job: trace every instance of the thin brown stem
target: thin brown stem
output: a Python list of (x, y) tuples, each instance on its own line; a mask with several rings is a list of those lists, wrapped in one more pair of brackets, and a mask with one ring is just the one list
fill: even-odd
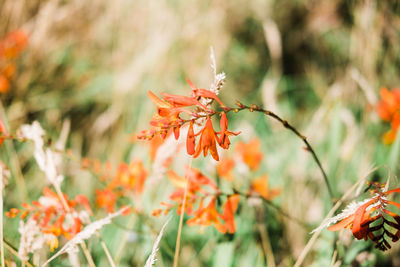
[(263, 109), (260, 107), (255, 105), (247, 106), (237, 101), (238, 108), (232, 111), (237, 112), (243, 110), (247, 110), (251, 112), (260, 112), (276, 120), (282, 124), (286, 128), (292, 132), (301, 139), (306, 146), (307, 150), (311, 153), (314, 160), (319, 168), (322, 175), (329, 194), (331, 199), (332, 203), (334, 202), (334, 195), (326, 173), (319, 159), (311, 145), (308, 141), (306, 136), (302, 134), (293, 126), (290, 123), (271, 111)]
[(272, 249), (270, 240), (267, 229), (267, 226), (264, 220), (264, 211), (262, 206), (256, 206), (255, 209), (257, 215), (256, 216), (258, 229), (260, 233), (262, 246), (264, 252), (268, 267), (276, 267), (274, 255)]
[[(182, 230), (183, 224), (183, 220), (185, 209), (187, 197), (188, 189), (190, 180), (189, 182), (189, 179), (188, 174), (185, 174), (185, 180), (186, 180), (185, 184), (185, 188), (183, 201), (182, 205), (180, 218), (179, 223), (177, 238), (176, 243), (175, 253), (174, 258), (173, 267), (178, 267), (179, 255), (180, 247), (180, 243)], [(189, 168), (191, 168), (192, 162), (192, 158), (191, 156), (189, 163)]]

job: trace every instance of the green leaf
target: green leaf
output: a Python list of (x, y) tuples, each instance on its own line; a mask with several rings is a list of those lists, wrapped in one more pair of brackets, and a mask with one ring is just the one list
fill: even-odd
[(226, 243), (220, 243), (216, 248), (216, 250), (213, 262), (213, 266), (216, 267), (228, 267), (232, 266), (233, 259), (234, 257), (233, 252), (234, 254), (234, 243), (232, 242), (228, 242)]

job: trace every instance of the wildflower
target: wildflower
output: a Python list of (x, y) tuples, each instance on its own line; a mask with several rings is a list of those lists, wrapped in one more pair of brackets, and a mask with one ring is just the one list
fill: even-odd
[(337, 231), (348, 227), (352, 232), (353, 236), (358, 239), (371, 240), (377, 245), (375, 247), (383, 251), (391, 248), (391, 246), (387, 239), (389, 237), (393, 243), (400, 239), (400, 216), (388, 209), (394, 207), (400, 209), (400, 203), (394, 202), (387, 199), (387, 196), (393, 193), (400, 193), (400, 188), (387, 191), (385, 191), (384, 186), (375, 184), (377, 188), (371, 192), (375, 193), (373, 197), (357, 203), (351, 203), (338, 215), (330, 219), (323, 225), (321, 227), (328, 227), (327, 229), (331, 231)]
[(229, 135), (236, 135), (240, 134), (240, 132), (236, 132), (228, 131), (228, 120), (225, 112), (223, 112), (221, 116), (220, 123), (220, 130), (221, 128), (220, 136), (218, 140), (219, 145), (223, 148), (226, 149), (228, 149), (230, 145)]
[[(177, 215), (181, 215), (183, 211), (190, 215), (192, 214), (194, 207), (195, 204), (198, 199), (196, 195), (193, 191), (189, 191), (187, 192), (185, 206), (183, 205), (184, 201), (185, 190), (183, 189), (177, 188), (169, 197), (169, 199), (177, 203)], [(173, 205), (165, 205), (168, 203), (164, 203), (164, 205), (167, 206), (167, 211), (169, 211), (172, 207), (173, 209)]]
[(164, 98), (166, 100), (170, 103), (175, 107), (180, 107), (197, 106), (207, 111), (209, 111), (209, 109), (198, 101), (195, 97), (177, 95), (166, 93), (161, 93), (161, 94)]
[(210, 117), (208, 117), (205, 127), (201, 130), (201, 134), (200, 139), (194, 154), (193, 156), (194, 158), (198, 157), (201, 152), (202, 151), (203, 151), (203, 155), (206, 156), (209, 150), (213, 158), (217, 161), (219, 161), (219, 157), (216, 145), (217, 137), (218, 139), (216, 132), (214, 131), (212, 123)]
[(25, 258), (28, 252), (32, 252), (42, 247), (45, 243), (49, 244), (51, 250), (58, 246), (58, 241), (54, 240), (61, 236), (70, 239), (82, 230), (82, 219), (80, 217), (81, 212), (78, 211), (77, 206), (80, 205), (91, 214), (91, 210), (87, 199), (81, 194), (74, 199), (70, 200), (64, 194), (63, 199), (57, 194), (48, 188), (43, 188), (43, 194), (38, 201), (33, 201), (32, 204), (23, 203), (23, 210), (13, 208), (5, 215), (14, 219), (19, 214), (21, 219), (20, 224), (21, 241), (20, 246), (20, 254)]
[(109, 188), (105, 188), (104, 190), (97, 189), (96, 192), (96, 202), (98, 206), (104, 208), (110, 213), (114, 212), (114, 207), (117, 199), (117, 195), (110, 189)]
[(189, 155), (193, 155), (195, 152), (195, 136), (193, 126), (193, 120), (191, 120), (187, 136), (186, 142), (187, 152)]
[(77, 245), (82, 243), (85, 241), (84, 240), (88, 239), (92, 236), (99, 230), (105, 226), (105, 225), (110, 224), (112, 219), (125, 213), (127, 208), (129, 207), (124, 207), (114, 213), (112, 213), (105, 217), (99, 220), (93, 222), (88, 225), (77, 234), (71, 239), (55, 254), (45, 262), (42, 266), (45, 266), (60, 255), (64, 253), (68, 253), (72, 251), (76, 251), (76, 249)]
[[(192, 89), (192, 96), (195, 98), (199, 97), (208, 98), (215, 100), (223, 107), (225, 106), (222, 102), (217, 96), (216, 93), (206, 89), (200, 89), (195, 86), (189, 79), (186, 79)], [(206, 109), (207, 111), (207, 108)]]
[(216, 198), (212, 198), (209, 204), (205, 207), (203, 207), (203, 201), (200, 202), (200, 205), (196, 212), (194, 212), (194, 217), (188, 220), (187, 223), (190, 226), (197, 224), (198, 225), (208, 226), (213, 225), (219, 232), (224, 233), (226, 232), (226, 227), (224, 226), (220, 220), (223, 219), (223, 215), (221, 214), (217, 211), (215, 206)]
[(240, 197), (237, 193), (233, 195), (229, 196), (225, 204), (224, 204), (222, 217), (225, 222), (225, 228), (228, 232), (232, 234), (232, 233), (236, 232), (236, 228), (234, 219), (234, 215), (238, 207), (238, 202), (239, 204)]
[[(212, 86), (212, 90), (198, 88), (189, 80), (187, 80), (192, 89), (192, 96), (184, 96), (166, 93), (162, 93), (163, 100), (151, 92), (148, 93), (150, 99), (157, 107), (157, 114), (151, 120), (149, 124), (155, 128), (143, 131), (136, 137), (139, 139), (146, 139), (151, 140), (154, 136), (159, 135), (165, 138), (171, 128), (177, 141), (179, 137), (181, 127), (190, 120), (185, 120), (180, 117), (180, 113), (186, 113), (192, 117), (187, 134), (186, 146), (188, 154), (197, 157), (202, 151), (205, 157), (209, 151), (213, 158), (218, 162), (219, 158), (216, 144), (225, 149), (229, 148), (230, 143), (229, 136), (240, 134), (228, 130), (228, 121), (225, 112), (222, 113), (220, 123), (221, 131), (217, 133), (213, 128), (210, 116), (217, 112), (210, 109), (213, 100), (217, 101), (225, 111), (229, 110), (217, 96), (218, 90), (222, 87), (225, 76), (224, 74), (218, 75), (215, 74), (215, 80)], [(204, 128), (195, 135), (193, 125), (195, 121), (200, 126), (201, 124), (197, 119), (203, 120), (206, 117), (206, 122)], [(196, 136), (200, 135), (199, 143), (196, 148)], [(189, 107), (195, 107), (195, 112), (187, 109)]]
[(263, 157), (263, 155), (260, 150), (260, 141), (257, 139), (252, 139), (248, 144), (241, 142), (237, 143), (236, 148), (236, 149), (240, 156), (242, 160), (250, 169), (254, 171), (258, 169)]
[(168, 177), (173, 184), (179, 188), (183, 188), (183, 190), (186, 186), (186, 178), (189, 180), (188, 185), (189, 191), (199, 191), (201, 186), (210, 186), (213, 190), (218, 190), (217, 186), (211, 179), (204, 175), (198, 170), (194, 168), (188, 167), (186, 167), (186, 173), (185, 177), (182, 177), (178, 175), (173, 171), (171, 170), (167, 173)]
[(235, 161), (233, 159), (227, 158), (225, 158), (219, 162), (217, 166), (217, 172), (219, 176), (229, 181), (231, 181), (234, 179), (233, 174), (232, 172), (235, 165)]
[[(169, 171), (167, 175), (171, 182), (178, 188), (170, 195), (170, 199), (178, 203), (178, 208), (177, 213), (180, 214), (183, 207), (183, 202), (186, 182), (188, 186), (186, 200), (185, 210), (187, 214), (191, 214), (195, 203), (198, 199), (196, 195), (197, 193), (202, 192), (204, 193), (207, 192), (202, 186), (208, 186), (217, 193), (218, 189), (216, 185), (210, 178), (205, 176), (198, 170), (193, 168), (187, 167), (185, 177), (178, 176), (173, 170)], [(185, 180), (188, 179), (188, 182)]]
[(400, 125), (400, 89), (394, 89), (390, 91), (386, 88), (382, 88), (380, 92), (382, 99), (378, 104), (376, 108), (378, 113), (382, 120), (386, 121), (391, 123), (391, 129), (384, 134), (383, 139), (383, 143), (388, 144), (393, 143), (396, 137), (397, 131)]
[(270, 189), (269, 187), (268, 180), (268, 176), (266, 175), (264, 175), (254, 180), (251, 185), (251, 189), (250, 191), (251, 193), (254, 192), (258, 194), (267, 200), (270, 200), (280, 194), (280, 190), (278, 189)]
[(4, 39), (0, 41), (0, 93), (5, 93), (9, 91), (10, 85), (10, 80), (14, 75), (16, 67), (15, 66), (15, 60), (18, 56), (25, 48), (27, 44), (28, 39), (25, 33), (21, 30), (17, 30), (7, 35)]
[(111, 189), (120, 186), (124, 187), (125, 190), (133, 190), (137, 194), (141, 193), (143, 190), (144, 183), (147, 176), (147, 172), (143, 165), (141, 160), (134, 160), (128, 165), (125, 163), (120, 163), (117, 169), (117, 173), (116, 173), (115, 177), (108, 187)]
[[(175, 138), (178, 139), (179, 135), (179, 129), (183, 122), (179, 116), (182, 111), (191, 115), (194, 114), (180, 106), (176, 106), (172, 104), (165, 100), (159, 98), (153, 93), (149, 90), (148, 95), (150, 99), (157, 107), (157, 115), (153, 117), (153, 118), (150, 122), (150, 124), (158, 129), (156, 132), (165, 133), (171, 128), (175, 129), (174, 130)], [(155, 134), (149, 135), (147, 131), (138, 136), (138, 138), (146, 138), (151, 139)]]
[(28, 38), (26, 34), (21, 30), (17, 30), (15, 31), (10, 33), (1, 41), (0, 42), (0, 59), (14, 59), (24, 50), (28, 43)]
[(8, 91), (10, 87), (10, 83), (5, 75), (1, 74), (0, 75), (0, 93), (4, 93), (8, 92)]

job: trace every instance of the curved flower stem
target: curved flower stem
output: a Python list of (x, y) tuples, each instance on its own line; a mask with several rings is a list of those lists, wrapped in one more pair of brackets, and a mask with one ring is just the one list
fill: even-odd
[(255, 112), (254, 111), (263, 113), (267, 116), (271, 117), (276, 120), (280, 122), (283, 126), (292, 132), (301, 139), (306, 146), (307, 150), (311, 153), (314, 160), (319, 168), (322, 175), (330, 196), (332, 204), (334, 201), (334, 197), (332, 189), (329, 182), (328, 177), (319, 159), (311, 145), (308, 141), (306, 136), (302, 135), (298, 130), (287, 121), (283, 119), (276, 114), (271, 111), (263, 109), (260, 107), (255, 105), (247, 106), (237, 101), (238, 108), (228, 110), (233, 110), (234, 112), (238, 112), (242, 110), (247, 110), (251, 112)]
[[(256, 105), (251, 105), (249, 106), (245, 105), (238, 101), (236, 101), (237, 108), (227, 107), (222, 107), (223, 111), (219, 112), (213, 111), (209, 112), (206, 114), (198, 114), (194, 117), (194, 120), (203, 119), (201, 118), (209, 117), (213, 116), (217, 114), (221, 115), (221, 114), (230, 112), (234, 112), (236, 113), (243, 110), (247, 110), (251, 112), (260, 112), (267, 116), (271, 117), (282, 124), (286, 128), (292, 132), (303, 141), (307, 149), (311, 154), (319, 169), (322, 175), (330, 197), (331, 199), (331, 203), (334, 204), (334, 195), (326, 173), (319, 159), (311, 145), (308, 141), (306, 136), (302, 134), (292, 125), (288, 121), (283, 119), (279, 116), (273, 112), (262, 108)], [(182, 124), (190, 122), (192, 119), (188, 120), (182, 120)]]
[(264, 222), (264, 216), (265, 216), (263, 208), (259, 205), (258, 204), (255, 208), (257, 224), (258, 229), (260, 233), (261, 241), (262, 246), (268, 267), (274, 267), (276, 266), (275, 262), (275, 258), (273, 253), (269, 236), (266, 222)]

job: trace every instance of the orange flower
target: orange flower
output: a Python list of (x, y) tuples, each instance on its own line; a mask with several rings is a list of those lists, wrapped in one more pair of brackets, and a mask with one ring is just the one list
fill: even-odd
[(232, 172), (235, 165), (235, 161), (232, 159), (228, 158), (224, 158), (218, 163), (217, 168), (218, 175), (229, 181), (231, 181), (234, 179), (233, 174)]
[(13, 218), (17, 216), (17, 215), (22, 211), (16, 208), (12, 208), (7, 212), (6, 211), (5, 215), (10, 218)]
[(141, 160), (134, 160), (128, 165), (125, 163), (120, 163), (117, 169), (117, 172), (115, 177), (108, 187), (112, 189), (112, 188), (116, 187), (121, 186), (125, 188), (125, 190), (133, 190), (137, 194), (142, 193), (144, 184), (147, 176), (147, 172), (143, 165)]
[(263, 154), (260, 151), (260, 141), (257, 139), (253, 139), (248, 143), (246, 144), (242, 142), (237, 143), (236, 148), (236, 149), (240, 155), (240, 156), (245, 164), (249, 166), (250, 169), (254, 171), (254, 170), (258, 169), (261, 162), (263, 158)]
[(223, 112), (221, 116), (220, 123), (221, 133), (220, 131), (220, 136), (218, 140), (219, 145), (223, 148), (226, 149), (228, 149), (231, 143), (230, 144), (229, 136), (232, 135), (236, 135), (240, 134), (240, 132), (236, 132), (228, 131), (228, 120), (225, 112)]
[(163, 139), (158, 135), (157, 135), (149, 141), (149, 144), (150, 156), (153, 161), (155, 160), (156, 154), (159, 147), (164, 143), (164, 139)]
[(355, 212), (338, 223), (327, 228), (330, 231), (337, 231), (344, 228), (350, 228), (354, 236), (358, 239), (363, 239), (367, 240), (369, 232), (369, 224), (374, 221), (379, 217), (381, 217), (381, 215), (376, 216), (371, 218), (370, 215), (375, 209), (371, 209), (367, 212), (366, 209), (368, 207), (376, 201), (375, 199), (371, 199), (371, 200), (357, 208)]
[(191, 119), (190, 124), (188, 131), (186, 142), (187, 152), (189, 155), (193, 155), (195, 152), (195, 136), (193, 126), (193, 119), (192, 121)]
[(189, 226), (196, 225), (200, 225), (207, 226), (214, 225), (214, 226), (219, 232), (224, 233), (226, 232), (226, 228), (219, 219), (223, 219), (223, 215), (222, 215), (216, 210), (215, 205), (216, 198), (212, 198), (212, 199), (205, 209), (203, 206), (203, 201), (201, 201), (198, 210), (194, 212), (194, 217), (188, 220), (187, 223)]
[(394, 89), (390, 91), (386, 88), (381, 88), (380, 92), (382, 100), (378, 103), (377, 108), (378, 113), (383, 120), (387, 121), (391, 121), (393, 115), (397, 112), (400, 107), (400, 90), (398, 89)]
[[(211, 190), (217, 193), (219, 192), (216, 184), (209, 178), (202, 174), (199, 170), (187, 166), (185, 177), (181, 177), (171, 170), (167, 174), (169, 180), (178, 188), (171, 194), (169, 198), (174, 201), (178, 203), (177, 213), (181, 214), (182, 209), (183, 205), (184, 195), (186, 184), (188, 185), (186, 203), (185, 207), (185, 211), (187, 214), (191, 214), (195, 203), (198, 199), (197, 194), (200, 192), (207, 194)], [(163, 203), (168, 207), (165, 213), (166, 213), (174, 206), (169, 204)], [(206, 186), (208, 187), (208, 191), (206, 190)], [(185, 180), (188, 179), (188, 182)]]
[(10, 80), (13, 76), (15, 72), (15, 63), (14, 61), (20, 53), (24, 50), (27, 44), (28, 39), (24, 32), (20, 30), (12, 32), (5, 37), (0, 43), (0, 93), (5, 93), (9, 91), (10, 85)]
[(208, 153), (209, 150), (213, 158), (217, 161), (219, 161), (219, 157), (216, 145), (217, 135), (213, 128), (213, 126), (210, 117), (208, 117), (205, 127), (201, 130), (201, 134), (200, 139), (195, 152), (193, 156), (195, 158), (199, 156), (202, 150), (203, 152), (204, 158)]
[(207, 111), (209, 111), (209, 109), (198, 101), (196, 98), (188, 96), (184, 96), (171, 94), (167, 93), (161, 93), (161, 94), (164, 98), (166, 100), (174, 106), (176, 107), (180, 107), (197, 106)]
[(236, 232), (236, 228), (234, 219), (234, 215), (238, 207), (238, 202), (239, 204), (240, 197), (237, 193), (228, 197), (227, 201), (224, 205), (223, 209), (223, 213), (222, 217), (225, 222), (225, 227), (228, 232), (232, 234), (232, 233)]
[(189, 191), (193, 191), (195, 193), (200, 190), (201, 186), (210, 186), (213, 190), (218, 190), (217, 185), (209, 178), (204, 175), (198, 170), (194, 168), (188, 167), (186, 169), (186, 173), (185, 177), (182, 177), (178, 175), (172, 170), (168, 171), (167, 175), (171, 182), (177, 187), (183, 189), (186, 187), (186, 176), (189, 181), (188, 182), (188, 189)]
[(225, 106), (215, 93), (209, 90), (205, 89), (200, 89), (195, 86), (189, 79), (186, 79), (192, 89), (192, 96), (195, 98), (201, 97), (205, 98), (209, 98), (215, 100), (223, 107)]
[[(178, 215), (181, 215), (183, 209), (184, 195), (185, 190), (180, 188), (178, 188), (168, 197), (173, 201), (178, 203), (177, 212)], [(192, 215), (194, 205), (198, 198), (194, 192), (195, 191), (188, 191), (187, 193), (185, 205), (184, 210), (188, 215)], [(168, 206), (167, 211), (168, 211), (174, 206), (166, 205)]]
[(280, 194), (280, 190), (278, 189), (270, 189), (269, 187), (268, 180), (268, 176), (266, 175), (264, 175), (256, 179), (252, 182), (251, 188), (251, 192), (254, 192), (262, 196), (264, 199), (269, 200), (273, 199), (275, 197)]
[(105, 188), (104, 190), (97, 189), (96, 192), (96, 202), (98, 206), (106, 209), (108, 211), (106, 212), (113, 213), (114, 211), (114, 207), (117, 199), (117, 195), (111, 190), (109, 188)]
[(384, 134), (383, 139), (383, 143), (388, 144), (393, 143), (396, 137), (398, 129), (400, 125), (400, 89), (394, 89), (391, 91), (383, 87), (380, 92), (382, 99), (377, 106), (377, 111), (383, 121), (391, 122), (391, 129)]
[[(12, 218), (20, 214), (22, 220), (27, 218), (36, 220), (43, 233), (50, 233), (56, 236), (63, 236), (69, 239), (76, 235), (82, 229), (82, 224), (78, 214), (77, 205), (79, 204), (83, 206), (83, 208), (91, 214), (91, 211), (88, 200), (83, 195), (79, 195), (70, 201), (64, 193), (63, 201), (58, 194), (46, 187), (43, 190), (43, 196), (37, 201), (33, 201), (32, 204), (24, 203), (22, 204), (24, 211), (17, 209), (11, 209), (6, 215)], [(68, 210), (65, 206), (64, 202), (68, 206)], [(64, 220), (67, 218), (71, 219), (73, 220)]]
[(0, 43), (0, 60), (3, 56), (3, 58), (10, 59), (14, 59), (24, 50), (28, 43), (28, 38), (26, 34), (21, 30), (16, 30), (16, 31), (9, 33)]
[[(388, 206), (391, 205), (399, 209), (400, 209), (400, 204), (389, 200), (387, 200), (387, 196), (393, 193), (400, 193), (400, 188), (388, 191), (382, 191), (383, 186), (381, 185), (372, 193), (376, 194), (372, 198), (360, 203), (352, 203), (340, 214), (332, 218), (328, 223), (330, 225), (330, 221), (335, 222), (339, 220), (339, 222), (326, 228), (331, 231), (337, 231), (346, 228), (351, 229), (353, 236), (358, 239), (371, 240), (376, 243), (376, 248), (384, 251), (392, 247), (386, 239), (390, 237), (393, 243), (400, 239), (400, 216), (388, 210)], [(378, 220), (382, 222), (378, 224), (371, 225)], [(391, 232), (390, 228), (396, 229), (396, 233)], [(386, 218), (387, 214), (391, 217)]]
[(0, 72), (0, 93), (4, 93), (8, 92), (8, 91), (10, 87), (10, 83), (8, 79), (7, 79), (5, 75), (2, 75)]
[[(179, 129), (183, 122), (179, 116), (181, 112), (189, 113), (188, 114), (193, 116), (193, 113), (181, 107), (176, 107), (178, 106), (172, 104), (165, 100), (159, 98), (153, 93), (149, 90), (148, 95), (150, 99), (157, 107), (157, 114), (159, 115), (154, 116), (150, 123), (151, 125), (156, 127), (160, 129), (161, 131), (166, 133), (170, 128), (174, 129), (175, 138), (178, 139), (179, 137)], [(149, 136), (139, 135), (138, 138), (151, 138), (154, 136)]]

